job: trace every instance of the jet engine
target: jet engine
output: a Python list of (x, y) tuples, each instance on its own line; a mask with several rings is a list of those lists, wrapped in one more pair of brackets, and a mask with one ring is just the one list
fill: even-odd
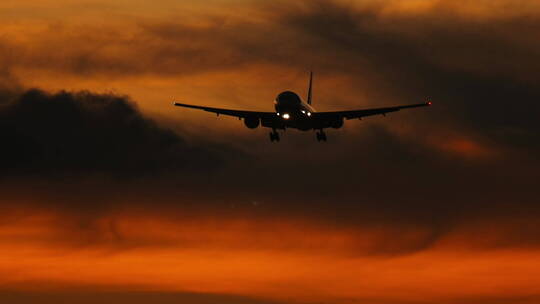
[(338, 129), (342, 127), (343, 127), (344, 123), (343, 118), (335, 118), (337, 119), (333, 119), (331, 123), (331, 127), (337, 129)]
[(248, 129), (253, 129), (257, 128), (260, 124), (260, 119), (256, 117), (247, 117), (245, 118), (244, 119), (244, 123)]

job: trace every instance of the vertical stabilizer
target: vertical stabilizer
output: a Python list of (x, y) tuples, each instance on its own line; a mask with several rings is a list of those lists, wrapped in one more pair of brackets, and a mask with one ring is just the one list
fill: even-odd
[(308, 91), (307, 102), (310, 106), (312, 103), (312, 85), (313, 77), (313, 73), (311, 70), (310, 75)]

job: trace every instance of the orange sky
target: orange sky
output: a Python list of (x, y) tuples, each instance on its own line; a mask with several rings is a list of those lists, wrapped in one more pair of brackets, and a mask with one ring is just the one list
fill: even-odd
[[(155, 119), (160, 127), (170, 128), (190, 150), (174, 156), (180, 169), (166, 166), (141, 177), (132, 172), (78, 172), (65, 178), (31, 170), (0, 174), (0, 279), (0, 302), (36, 303), (21, 295), (58, 296), (59, 303), (79, 294), (120, 293), (118, 303), (132, 303), (124, 294), (189, 294), (178, 303), (286, 303), (461, 304), (540, 303), (540, 255), (537, 194), (537, 98), (540, 4), (533, 0), (462, 1), (432, 0), (300, 1), (210, 0), (206, 1), (76, 0), (0, 1), (0, 99), (4, 86), (17, 93), (33, 86), (50, 92), (84, 90), (128, 96), (140, 109), (142, 117)], [(288, 131), (283, 146), (268, 145), (267, 130), (247, 130), (239, 120), (171, 107), (172, 101), (263, 111), (272, 111), (272, 101), (280, 91), (291, 89), (305, 96), (308, 70), (315, 70), (314, 106), (320, 110), (337, 110), (433, 101), (433, 109), (347, 122), (345, 130), (329, 131), (331, 142), (324, 147), (304, 138), (314, 135)], [(197, 162), (196, 156), (210, 157), (216, 153), (223, 164)], [(137, 154), (130, 145), (118, 155)], [(183, 163), (194, 163), (195, 169), (184, 170)]]
[[(265, 221), (216, 219), (191, 217), (176, 221), (154, 215), (133, 215), (122, 213), (96, 219), (80, 232), (74, 230), (65, 215), (27, 211), (21, 215), (4, 218), (0, 227), (0, 268), (2, 289), (35, 291), (46, 290), (75, 290), (89, 286), (100, 286), (106, 290), (136, 290), (150, 292), (191, 292), (242, 295), (257, 298), (291, 302), (317, 302), (348, 303), (358, 299), (376, 299), (382, 303), (400, 303), (399, 301), (450, 303), (456, 299), (467, 299), (485, 296), (507, 298), (538, 295), (540, 272), (539, 251), (535, 249), (520, 248), (480, 249), (461, 237), (468, 229), (453, 232), (432, 247), (405, 255), (366, 255), (373, 243), (382, 238), (386, 242), (413, 240), (420, 231), (378, 231), (372, 228), (353, 230), (282, 218)], [(401, 234), (392, 238), (388, 234)]]

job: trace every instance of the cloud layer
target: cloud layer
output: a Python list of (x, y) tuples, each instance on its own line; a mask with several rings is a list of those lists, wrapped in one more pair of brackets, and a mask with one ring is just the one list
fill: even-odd
[(95, 94), (88, 92), (60, 92), (51, 94), (35, 89), (20, 93), (4, 94), (0, 111), (0, 125), (3, 147), (0, 153), (2, 176), (33, 175), (60, 177), (75, 175), (109, 175), (130, 178), (152, 174), (177, 174), (184, 171), (193, 172), (197, 169), (211, 170), (223, 163), (225, 156), (217, 151), (191, 146), (179, 136), (170, 130), (158, 126), (155, 122), (142, 116), (134, 104), (126, 97), (109, 94)]
[[(102, 23), (91, 22), (104, 6), (100, 1), (79, 21), (27, 14), (28, 6), (20, 7), (21, 22), (2, 21), (0, 40), (0, 207), (0, 249), (8, 254), (0, 269), (8, 293), (0, 294), (0, 298), (15, 299), (12, 290), (29, 290), (29, 281), (59, 293), (59, 297), (72, 297), (56, 285), (95, 289), (159, 291), (166, 304), (169, 292), (193, 292), (242, 295), (237, 301), (256, 298), (266, 301), (348, 303), (362, 300), (375, 303), (498, 303), (506, 301), (532, 303), (538, 299), (538, 251), (540, 244), (538, 189), (540, 127), (538, 45), (540, 8), (532, 1), (430, 1), (312, 1), (293, 4), (281, 2), (214, 2), (214, 9), (201, 5), (196, 13), (181, 4), (164, 3), (163, 10), (134, 4), (124, 11), (107, 7), (113, 17)], [(286, 132), (279, 146), (268, 143), (266, 131), (247, 131), (240, 121), (172, 108), (169, 101), (179, 92), (186, 102), (241, 108), (271, 109), (270, 101), (280, 90), (304, 88), (308, 69), (316, 70), (315, 107), (324, 110), (416, 103), (431, 97), (435, 106), (346, 124), (339, 132), (330, 131), (328, 145), (315, 143), (313, 133)], [(128, 299), (130, 295), (108, 295), (112, 298)]]
[[(141, 19), (134, 25), (130, 19), (104, 32), (92, 25), (55, 24), (33, 25), (19, 37), (6, 30), (1, 50), (8, 60), (3, 66), (5, 88), (2, 100), (2, 174), (7, 188), (20, 189), (14, 184), (31, 179), (40, 185), (28, 196), (53, 195), (49, 201), (70, 201), (87, 185), (78, 181), (90, 177), (97, 178), (95, 204), (122, 207), (129, 199), (136, 205), (175, 205), (181, 210), (230, 216), (293, 217), (360, 227), (375, 225), (429, 231), (402, 248), (378, 245), (369, 252), (392, 253), (413, 252), (430, 246), (456, 226), (492, 220), (500, 222), (505, 232), (487, 245), (536, 246), (539, 240), (534, 233), (516, 239), (523, 230), (521, 226), (539, 215), (535, 193), (539, 126), (537, 119), (539, 90), (532, 84), (537, 75), (532, 58), (538, 49), (534, 40), (536, 11), (502, 14), (499, 6), (460, 6), (437, 0), (421, 7), (387, 2), (359, 5), (328, 1), (318, 1), (287, 6), (264, 3), (247, 7), (258, 12), (251, 17), (200, 17), (198, 22)], [(43, 71), (66, 78), (118, 78), (128, 82), (139, 77), (170, 78), (208, 78), (211, 84), (216, 74), (235, 72), (251, 86), (265, 87), (266, 76), (247, 80), (255, 67), (261, 72), (301, 70), (309, 66), (321, 71), (317, 103), (334, 97), (340, 107), (380, 105), (379, 99), (405, 103), (431, 96), (437, 105), (424, 111), (398, 113), (390, 119), (370, 121), (359, 125), (351, 121), (343, 133), (333, 133), (333, 145), (320, 147), (307, 134), (285, 134), (290, 143), (271, 148), (260, 136), (240, 132), (233, 142), (216, 144), (231, 135), (220, 131), (220, 121), (203, 121), (210, 133), (181, 136), (143, 116), (129, 98), (113, 94), (61, 91), (57, 93), (23, 89), (15, 84), (27, 70)], [(41, 178), (75, 176), (71, 191), (57, 191), (61, 184)], [(87, 212), (89, 203), (80, 197), (81, 204), (72, 204), (73, 209)], [(118, 202), (117, 195), (125, 191), (128, 198)], [(191, 120), (180, 121), (182, 131)], [(193, 116), (200, 121), (208, 116)]]

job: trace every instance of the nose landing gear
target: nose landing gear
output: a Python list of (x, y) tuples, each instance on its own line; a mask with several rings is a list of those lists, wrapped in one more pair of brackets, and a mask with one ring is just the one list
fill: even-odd
[(322, 141), (326, 142), (327, 140), (326, 133), (321, 129), (320, 131), (316, 133), (316, 135), (317, 141)]
[(270, 141), (272, 142), (276, 141), (277, 142), (281, 141), (280, 140), (279, 132), (278, 134), (277, 131), (273, 130), (273, 131), (269, 133)]

